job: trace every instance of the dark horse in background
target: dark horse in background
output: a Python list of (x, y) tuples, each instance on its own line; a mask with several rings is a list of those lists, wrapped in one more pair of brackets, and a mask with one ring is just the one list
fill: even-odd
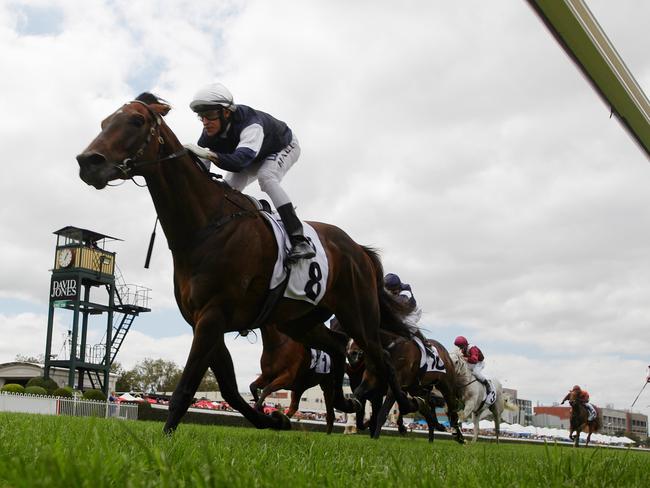
[[(165, 432), (173, 432), (188, 408), (205, 372), (210, 368), (215, 375), (224, 399), (258, 428), (289, 429), (290, 421), (278, 411), (269, 416), (253, 408), (239, 395), (232, 359), (224, 341), (224, 333), (250, 329), (265, 303), (278, 248), (272, 231), (249, 198), (225, 184), (213, 180), (199, 163), (184, 148), (162, 118), (171, 107), (151, 94), (143, 94), (136, 100), (126, 103), (102, 121), (100, 133), (77, 158), (81, 180), (101, 190), (111, 181), (129, 179), (137, 175), (144, 178), (173, 257), (175, 297), (181, 313), (193, 330), (193, 340), (182, 376), (171, 398)], [(367, 369), (389, 385), (404, 414), (418, 407), (400, 388), (388, 354), (382, 347), (379, 334), (381, 328), (409, 338), (412, 332), (403, 320), (407, 312), (383, 287), (383, 268), (376, 252), (355, 242), (341, 229), (324, 223), (312, 222), (325, 249), (330, 267), (327, 283), (319, 283), (326, 291), (317, 307), (307, 302), (281, 298), (265, 322), (277, 324), (280, 331), (309, 347), (327, 352), (341, 369), (332, 372), (336, 380), (335, 407), (345, 412), (356, 412), (360, 402), (343, 397), (343, 366), (346, 338), (322, 325), (334, 313), (344, 329), (365, 351)], [(369, 394), (369, 385), (361, 385), (356, 393), (360, 396)]]
[(574, 447), (579, 447), (580, 432), (586, 430), (587, 436), (585, 443), (586, 448), (589, 444), (592, 433), (598, 432), (602, 427), (602, 417), (599, 409), (595, 418), (589, 422), (589, 412), (587, 408), (580, 399), (577, 391), (571, 391), (568, 399), (571, 406), (569, 438), (574, 441)]
[(250, 384), (250, 390), (256, 402), (256, 409), (262, 410), (266, 397), (279, 389), (291, 390), (291, 404), (286, 414), (290, 419), (298, 409), (303, 392), (317, 385), (322, 388), (326, 409), (327, 434), (332, 432), (335, 417), (333, 404), (335, 387), (334, 377), (331, 372), (325, 373), (316, 372), (316, 368), (311, 367), (312, 358), (311, 349), (280, 332), (275, 324), (268, 324), (260, 327), (263, 344), (263, 349), (260, 361), (261, 373), (257, 379)]
[[(418, 404), (418, 410), (424, 417), (427, 422), (430, 442), (434, 440), (434, 430), (446, 431), (445, 427), (438, 422), (435, 411), (436, 402), (433, 396), (433, 387), (441, 393), (447, 408), (447, 413), (452, 433), (459, 444), (464, 442), (462, 432), (458, 423), (458, 416), (460, 393), (453, 362), (446, 348), (440, 343), (432, 339), (426, 339), (422, 336), (418, 337), (427, 347), (433, 346), (436, 350), (440, 361), (444, 367), (445, 371), (423, 371), (420, 366), (422, 353), (414, 339), (410, 339), (387, 332), (381, 332), (382, 338), (390, 355), (402, 388), (416, 399)], [(375, 437), (377, 436), (396, 400), (390, 388), (388, 390), (375, 420)], [(368, 369), (364, 374), (364, 378), (371, 377), (369, 382), (372, 386), (377, 383), (378, 379), (372, 377), (373, 373)]]

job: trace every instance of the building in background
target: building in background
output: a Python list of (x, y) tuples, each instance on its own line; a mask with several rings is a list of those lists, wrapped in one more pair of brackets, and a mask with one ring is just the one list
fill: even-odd
[(509, 402), (517, 406), (517, 410), (515, 411), (505, 409), (502, 415), (502, 419), (506, 422), (510, 424), (516, 423), (523, 426), (532, 425), (533, 423), (533, 418), (532, 401), (518, 398), (518, 393), (516, 389), (507, 388), (503, 388), (503, 394), (505, 399)]

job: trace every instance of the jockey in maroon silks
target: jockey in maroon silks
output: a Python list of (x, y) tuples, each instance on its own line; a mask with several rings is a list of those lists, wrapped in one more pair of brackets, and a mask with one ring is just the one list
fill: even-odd
[(453, 345), (457, 346), (460, 352), (467, 363), (469, 368), (476, 379), (483, 384), (488, 392), (490, 391), (490, 384), (489, 382), (482, 373), (485, 365), (484, 362), (484, 356), (481, 350), (477, 346), (469, 344), (467, 339), (463, 336), (457, 336)]
[(589, 402), (590, 398), (588, 391), (584, 390), (578, 385), (574, 385), (573, 387), (567, 394), (562, 401), (561, 404), (563, 404), (568, 400), (570, 400), (571, 395), (575, 392), (576, 397), (580, 403), (582, 403), (587, 409), (589, 413), (588, 420), (590, 421), (596, 418), (597, 414), (596, 408)]

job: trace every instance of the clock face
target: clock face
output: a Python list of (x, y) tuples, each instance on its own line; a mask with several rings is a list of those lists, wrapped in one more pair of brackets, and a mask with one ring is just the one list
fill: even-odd
[(69, 266), (72, 262), (73, 254), (71, 249), (63, 248), (65, 249), (60, 250), (58, 257), (58, 263), (60, 267), (64, 268)]

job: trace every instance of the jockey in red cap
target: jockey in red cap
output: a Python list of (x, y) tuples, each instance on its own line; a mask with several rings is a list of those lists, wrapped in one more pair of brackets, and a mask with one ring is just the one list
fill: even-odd
[(484, 356), (481, 350), (476, 345), (469, 345), (468, 340), (463, 336), (457, 336), (453, 344), (457, 346), (460, 352), (467, 363), (469, 368), (476, 379), (484, 385), (489, 392), (490, 389), (490, 385), (488, 381), (482, 373), (484, 366)]
[(597, 414), (596, 408), (589, 402), (590, 398), (588, 391), (584, 390), (578, 385), (574, 385), (572, 389), (567, 394), (562, 401), (561, 404), (563, 404), (568, 400), (570, 400), (571, 395), (575, 393), (577, 400), (585, 406), (589, 412), (588, 421), (592, 421), (596, 418)]

